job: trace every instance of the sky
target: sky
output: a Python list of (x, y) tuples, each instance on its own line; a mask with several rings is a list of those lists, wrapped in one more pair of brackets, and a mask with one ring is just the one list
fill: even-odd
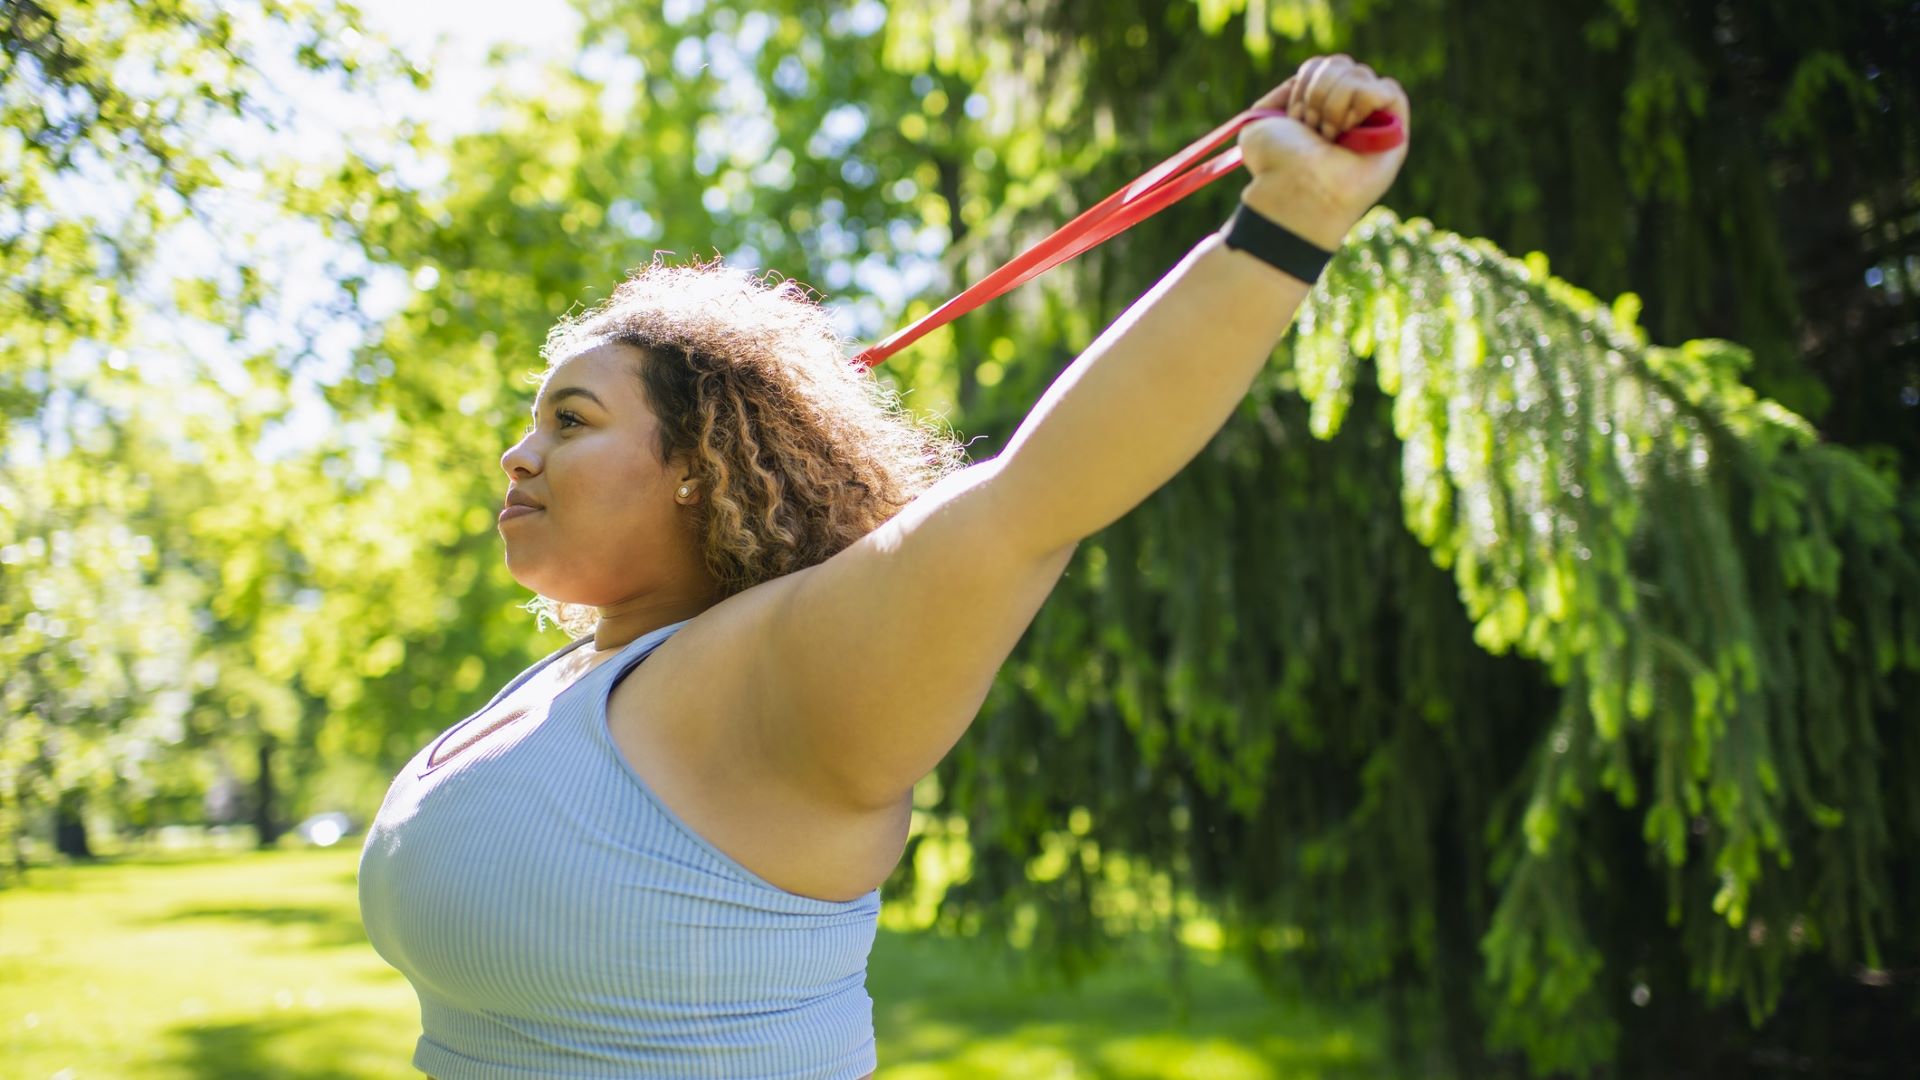
[[(425, 92), (397, 80), (349, 93), (335, 77), (317, 75), (294, 64), (291, 38), (252, 5), (231, 5), (237, 33), (258, 73), (247, 93), (280, 121), (274, 126), (208, 109), (192, 123), (202, 144), (225, 148), (243, 163), (237, 167), (216, 166), (221, 183), (196, 195), (194, 211), (159, 238), (157, 258), (134, 290), (149, 310), (121, 349), (85, 343), (60, 360), (68, 375), (84, 381), (86, 371), (103, 362), (183, 391), (190, 404), (194, 384), (209, 377), (227, 394), (244, 397), (253, 389), (242, 358), (270, 349), (292, 359), (308, 349), (319, 359), (301, 362), (326, 382), (343, 376), (365, 332), (350, 319), (326, 320), (317, 314), (341, 298), (338, 282), (346, 273), (364, 273), (372, 283), (361, 295), (359, 316), (375, 323), (401, 309), (433, 276), (420, 269), (369, 267), (351, 246), (329, 239), (311, 222), (290, 221), (265, 200), (256, 162), (294, 160), (327, 170), (349, 152), (394, 162), (402, 182), (427, 186), (436, 181), (432, 164), (408, 160), (385, 134), (393, 120), (406, 116), (426, 123), (438, 143), (488, 124), (493, 117), (475, 105), (497, 84), (536, 92), (542, 67), (575, 51), (582, 20), (566, 0), (377, 0), (362, 9), (365, 30), (396, 45), (433, 78)], [(47, 177), (47, 204), (60, 220), (94, 220), (103, 234), (114, 235), (134, 209), (134, 191), (111, 162), (83, 151), (72, 168)], [(185, 279), (211, 279), (237, 290), (235, 250), (246, 250), (269, 275), (270, 310), (255, 314), (232, 342), (227, 328), (168, 314), (174, 284)], [(276, 437), (309, 444), (331, 423), (311, 378), (295, 386), (293, 413)], [(178, 93), (150, 52), (129, 51), (114, 68), (115, 84), (132, 95)], [(54, 395), (47, 451), (60, 452), (72, 395)], [(350, 31), (331, 44), (350, 54), (382, 52), (380, 43)], [(512, 50), (509, 63), (490, 66), (487, 54), (499, 46)], [(228, 408), (216, 393), (197, 397), (208, 410)], [(184, 206), (167, 188), (155, 196)]]
[[(497, 84), (535, 88), (544, 64), (568, 55), (579, 44), (582, 21), (567, 0), (378, 0), (360, 7), (368, 32), (392, 40), (410, 62), (433, 74), (428, 89), (394, 88), (391, 102), (375, 114), (361, 98), (326, 92), (324, 86), (310, 85), (297, 102), (302, 126), (296, 138), (322, 161), (341, 156), (346, 136), (368, 120), (384, 126), (396, 113), (424, 121), (437, 142), (486, 127), (491, 119), (476, 104)], [(264, 455), (286, 454), (320, 441), (338, 422), (310, 379), (294, 387), (294, 408), (261, 449)], [(382, 273), (370, 266), (372, 287), (363, 294), (366, 315), (379, 319), (404, 307), (415, 288), (431, 288), (433, 275), (426, 268)], [(366, 474), (381, 468), (378, 425), (349, 440), (355, 447), (355, 470)], [(332, 377), (343, 375), (357, 334), (338, 332), (320, 351)], [(490, 65), (487, 55), (500, 45), (514, 52), (503, 68)], [(302, 275), (309, 282), (330, 281), (326, 275)]]
[[(639, 78), (638, 64), (593, 51), (577, 54), (583, 21), (568, 0), (466, 0), (460, 3), (402, 0), (363, 7), (367, 30), (385, 37), (433, 75), (430, 91), (398, 93), (391, 107), (427, 121), (439, 139), (486, 126), (491, 117), (474, 105), (496, 86), (531, 96), (539, 92), (543, 69), (556, 60), (574, 61), (584, 75), (607, 82), (610, 94), (629, 94)], [(887, 321), (935, 280), (946, 235), (943, 226), (895, 237), (896, 260), (860, 255), (857, 235), (823, 236), (823, 249), (845, 249), (843, 264), (828, 267), (821, 285), (831, 294), (855, 284), (866, 295), (847, 303), (827, 302), (843, 334), (875, 340), (894, 329)], [(728, 122), (725, 138), (736, 144), (771, 138), (773, 129), (759, 113), (767, 103), (745, 60), (730, 53), (735, 46), (711, 42), (707, 50), (694, 50), (696, 61), (733, 85), (721, 99), (748, 105)], [(346, 129), (368, 113), (364, 101), (340, 95), (331, 103), (317, 93), (301, 97), (302, 112)], [(376, 275), (374, 288), (363, 294), (371, 315), (397, 310), (410, 296), (404, 274)], [(849, 16), (863, 32), (877, 32), (887, 18), (884, 5), (870, 0), (850, 7)], [(749, 247), (726, 252), (728, 262), (759, 268), (760, 255)], [(338, 154), (339, 142), (302, 134), (301, 144), (324, 154)], [(704, 0), (663, 0), (662, 18), (678, 23), (675, 8), (697, 8)], [(742, 23), (741, 41), (764, 42), (767, 34), (751, 32), (757, 21), (751, 14)], [(514, 54), (502, 67), (488, 64), (490, 50), (508, 47)], [(822, 134), (856, 138), (860, 131), (832, 132), (839, 115), (830, 113)], [(774, 267), (785, 274), (800, 268)]]
[[(349, 93), (332, 82), (300, 70), (272, 49), (258, 54), (266, 82), (284, 95), (280, 106), (291, 123), (265, 140), (256, 125), (235, 125), (229, 136), (254, 148), (324, 166), (351, 150), (385, 158), (393, 151), (380, 145), (382, 131), (396, 118), (409, 117), (426, 123), (437, 143), (487, 126), (493, 118), (477, 105), (496, 85), (535, 90), (543, 66), (575, 51), (582, 19), (566, 0), (388, 0), (362, 5), (363, 25), (370, 35), (389, 41), (432, 76), (427, 90), (394, 84), (379, 89), (372, 109), (364, 93)], [(359, 317), (377, 322), (404, 308), (416, 291), (433, 285), (431, 268), (373, 267), (350, 246), (329, 240), (308, 224), (288, 223), (246, 199), (248, 180), (237, 175), (235, 197), (220, 201), (209, 221), (189, 225), (170, 244), (170, 275), (192, 265), (219, 268), (234, 243), (283, 252), (273, 314), (258, 315), (240, 349), (234, 349), (221, 328), (165, 320), (151, 329), (200, 359), (227, 393), (244, 392), (250, 381), (238, 357), (262, 347), (312, 351), (291, 388), (292, 409), (270, 429), (259, 451), (270, 459), (338, 436), (343, 421), (324, 403), (319, 384), (344, 377), (364, 336), (351, 320), (318, 321), (313, 317), (338, 293), (336, 283), (345, 272), (363, 273), (370, 283), (361, 294)], [(385, 468), (378, 450), (381, 432), (376, 418), (357, 434), (349, 421), (346, 442), (356, 447), (354, 469), (367, 474)], [(397, 171), (408, 184), (432, 183), (434, 170), (400, 157)], [(489, 65), (488, 54), (498, 47), (511, 51), (503, 66)], [(347, 41), (341, 44), (376, 49), (379, 41)]]
[(486, 56), (496, 46), (510, 46), (524, 55), (504, 73), (510, 86), (532, 79), (540, 61), (566, 55), (576, 47), (583, 20), (566, 0), (377, 0), (361, 8), (367, 27), (398, 45), (409, 59), (433, 72), (434, 86), (414, 115), (425, 117), (441, 132), (471, 130), (483, 120), (472, 105), (504, 74), (488, 68)]
[[(72, 364), (133, 366), (178, 390), (183, 407), (209, 415), (226, 415), (235, 396), (272, 406), (245, 368), (244, 357), (273, 352), (295, 371), (290, 407), (258, 448), (265, 458), (279, 457), (345, 435), (360, 473), (381, 471), (379, 421), (337, 417), (325, 402), (320, 387), (346, 377), (368, 332), (434, 284), (433, 267), (371, 266), (354, 246), (327, 238), (314, 223), (290, 220), (267, 203), (257, 171), (243, 167), (229, 171), (218, 189), (197, 199), (198, 213), (174, 228), (162, 242), (167, 254), (140, 288), (163, 313), (176, 279), (204, 277), (239, 287), (233, 252), (243, 250), (270, 275), (265, 287), (273, 302), (230, 336), (232, 328), (156, 313), (140, 323), (127, 350), (77, 350)], [(211, 123), (205, 138), (255, 161), (293, 159), (324, 170), (350, 152), (393, 164), (402, 184), (429, 189), (444, 175), (444, 166), (413, 156), (385, 136), (395, 118), (424, 121), (435, 145), (494, 123), (495, 116), (479, 104), (498, 87), (510, 96), (537, 95), (544, 72), (555, 60), (578, 63), (582, 72), (610, 83), (609, 93), (630, 93), (639, 71), (611, 56), (577, 55), (583, 20), (567, 0), (372, 0), (360, 7), (365, 36), (350, 31), (333, 44), (347, 52), (379, 53), (384, 39), (432, 76), (426, 91), (399, 80), (349, 92), (334, 76), (317, 75), (294, 64), (290, 40), (248, 4), (230, 9), (257, 47), (258, 97), (284, 121), (272, 131), (253, 119), (225, 118)], [(821, 283), (831, 293), (855, 284), (869, 296), (827, 304), (844, 334), (876, 340), (892, 329), (886, 322), (936, 276), (945, 230), (925, 229), (892, 261), (859, 253), (857, 236), (823, 237), (824, 246), (848, 249)], [(125, 185), (104, 168), (69, 176), (67, 199), (76, 213), (124, 201)], [(701, 59), (750, 83), (748, 64), (730, 62), (723, 49)], [(745, 125), (765, 120), (750, 108), (729, 126), (727, 139), (752, 141)], [(347, 303), (338, 283), (349, 274), (367, 279), (356, 304)], [(884, 6), (868, 2), (855, 8), (876, 30), (885, 18)], [(730, 262), (757, 267), (758, 253), (744, 248), (727, 254)], [(757, 86), (740, 86), (733, 97), (764, 102)], [(664, 0), (664, 16), (702, 0)], [(354, 307), (352, 318), (326, 314), (329, 308)], [(503, 64), (488, 63), (495, 49), (507, 52)]]

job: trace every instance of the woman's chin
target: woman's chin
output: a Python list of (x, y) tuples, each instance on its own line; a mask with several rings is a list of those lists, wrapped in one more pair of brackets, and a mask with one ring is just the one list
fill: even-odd
[(616, 602), (623, 594), (606, 582), (582, 575), (577, 561), (566, 558), (544, 557), (523, 541), (518, 543), (510, 542), (506, 545), (504, 561), (510, 575), (517, 584), (554, 602), (590, 607), (600, 607)]
[(510, 574), (519, 585), (540, 596), (558, 603), (591, 607), (598, 606), (603, 602), (582, 591), (577, 584), (557, 575), (538, 572), (538, 568), (532, 568), (517, 564), (509, 558), (508, 567)]
[(505, 554), (505, 563), (511, 577), (520, 585), (542, 596), (557, 599), (554, 589), (565, 591), (563, 582), (556, 581), (549, 568), (537, 560), (531, 559), (522, 551), (517, 558), (514, 545), (509, 544)]

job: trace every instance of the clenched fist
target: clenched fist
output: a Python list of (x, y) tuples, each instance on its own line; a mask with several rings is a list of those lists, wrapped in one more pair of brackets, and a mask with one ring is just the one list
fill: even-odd
[(1410, 106), (1401, 84), (1344, 55), (1309, 58), (1296, 73), (1256, 102), (1254, 108), (1284, 110), (1288, 116), (1257, 120), (1241, 129), (1238, 140), (1245, 166), (1252, 177), (1242, 199), (1253, 209), (1326, 248), (1337, 248), (1348, 230), (1386, 192), (1405, 160), (1409, 139), (1382, 153), (1355, 153), (1333, 142), (1378, 109), (1395, 114), (1411, 134)]

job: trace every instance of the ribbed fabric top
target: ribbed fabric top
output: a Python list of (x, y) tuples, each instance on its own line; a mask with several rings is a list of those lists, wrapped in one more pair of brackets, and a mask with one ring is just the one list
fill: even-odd
[[(855, 1080), (877, 1064), (865, 968), (876, 931), (879, 891), (845, 903), (802, 897), (768, 883), (698, 835), (656, 797), (622, 755), (609, 730), (606, 705), (613, 687), (684, 622), (644, 635), (538, 707), (433, 765), (435, 748), (486, 712), (486, 707), (426, 745), (394, 780), (366, 837), (357, 875), (362, 919), (376, 952), (410, 979), (420, 999), (422, 1029), (412, 1064), (438, 1080), (571, 1080), (575, 1078), (770, 1078)], [(525, 671), (489, 702), (490, 706), (581, 642), (572, 643)]]

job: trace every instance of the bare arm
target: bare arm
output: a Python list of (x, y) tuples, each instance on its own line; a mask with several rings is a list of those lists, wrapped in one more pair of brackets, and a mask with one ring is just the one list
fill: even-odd
[[(996, 673), (1064, 569), (1075, 545), (1143, 500), (1189, 461), (1221, 427), (1288, 326), (1308, 286), (1210, 235), (1091, 345), (1051, 386), (1000, 457), (961, 472), (929, 491), (892, 522), (824, 563), (762, 587), (754, 682), (759, 695), (754, 743), (767, 762), (814, 777), (818, 790), (860, 806), (891, 807), (946, 754), (970, 724)], [(1321, 135), (1348, 127), (1381, 103), (1405, 114), (1398, 86), (1358, 67), (1333, 65), (1339, 76), (1289, 103), (1291, 80), (1261, 103), (1290, 109), (1309, 102), (1351, 122), (1271, 120), (1248, 127), (1241, 138), (1250, 170), (1263, 165), (1243, 197), (1251, 207), (1329, 250), (1390, 183), (1404, 150), (1370, 162), (1330, 146)], [(1309, 87), (1313, 61), (1297, 79)]]
[[(964, 470), (921, 496), (903, 513), (831, 560), (761, 588), (785, 596), (769, 613), (765, 645), (749, 652), (768, 668), (747, 682), (769, 693), (750, 714), (765, 717), (758, 741), (769, 762), (819, 762), (819, 787), (880, 809), (894, 803), (947, 753), (973, 719), (996, 673), (1066, 566), (1076, 543), (1142, 500), (1196, 454), (1227, 417), (1286, 328), (1307, 287), (1210, 236), (1061, 375), (1000, 457)], [(818, 711), (793, 706), (821, 702)]]
[[(1269, 358), (1308, 292), (1308, 285), (1243, 252), (1226, 247), (1219, 234), (1207, 237), (1170, 273), (1105, 331), (1047, 390), (1001, 456), (1004, 509), (1023, 523), (1023, 539), (1038, 553), (1072, 543), (1107, 526), (1164, 484), (1217, 434)], [(1242, 136), (1250, 169), (1260, 151), (1280, 159), (1248, 185), (1241, 198), (1250, 207), (1327, 251), (1339, 248), (1350, 225), (1385, 191), (1405, 154), (1405, 147), (1371, 160), (1337, 149), (1296, 124), (1274, 133), (1245, 129), (1272, 140), (1261, 146)], [(1405, 100), (1396, 84), (1367, 88), (1371, 96), (1334, 102), (1335, 107), (1365, 114), (1382, 105), (1405, 116)], [(1293, 79), (1261, 104), (1288, 108)], [(1311, 79), (1311, 61), (1298, 81)], [(1318, 169), (1312, 158), (1330, 159)]]
[(1007, 511), (1023, 523), (1015, 539), (1036, 554), (1068, 545), (1107, 526), (1172, 478), (1220, 430), (1270, 356), (1307, 293), (1307, 285), (1224, 243), (1217, 233), (1206, 238), (1098, 338), (1053, 384), (1032, 410), (1000, 458)]

